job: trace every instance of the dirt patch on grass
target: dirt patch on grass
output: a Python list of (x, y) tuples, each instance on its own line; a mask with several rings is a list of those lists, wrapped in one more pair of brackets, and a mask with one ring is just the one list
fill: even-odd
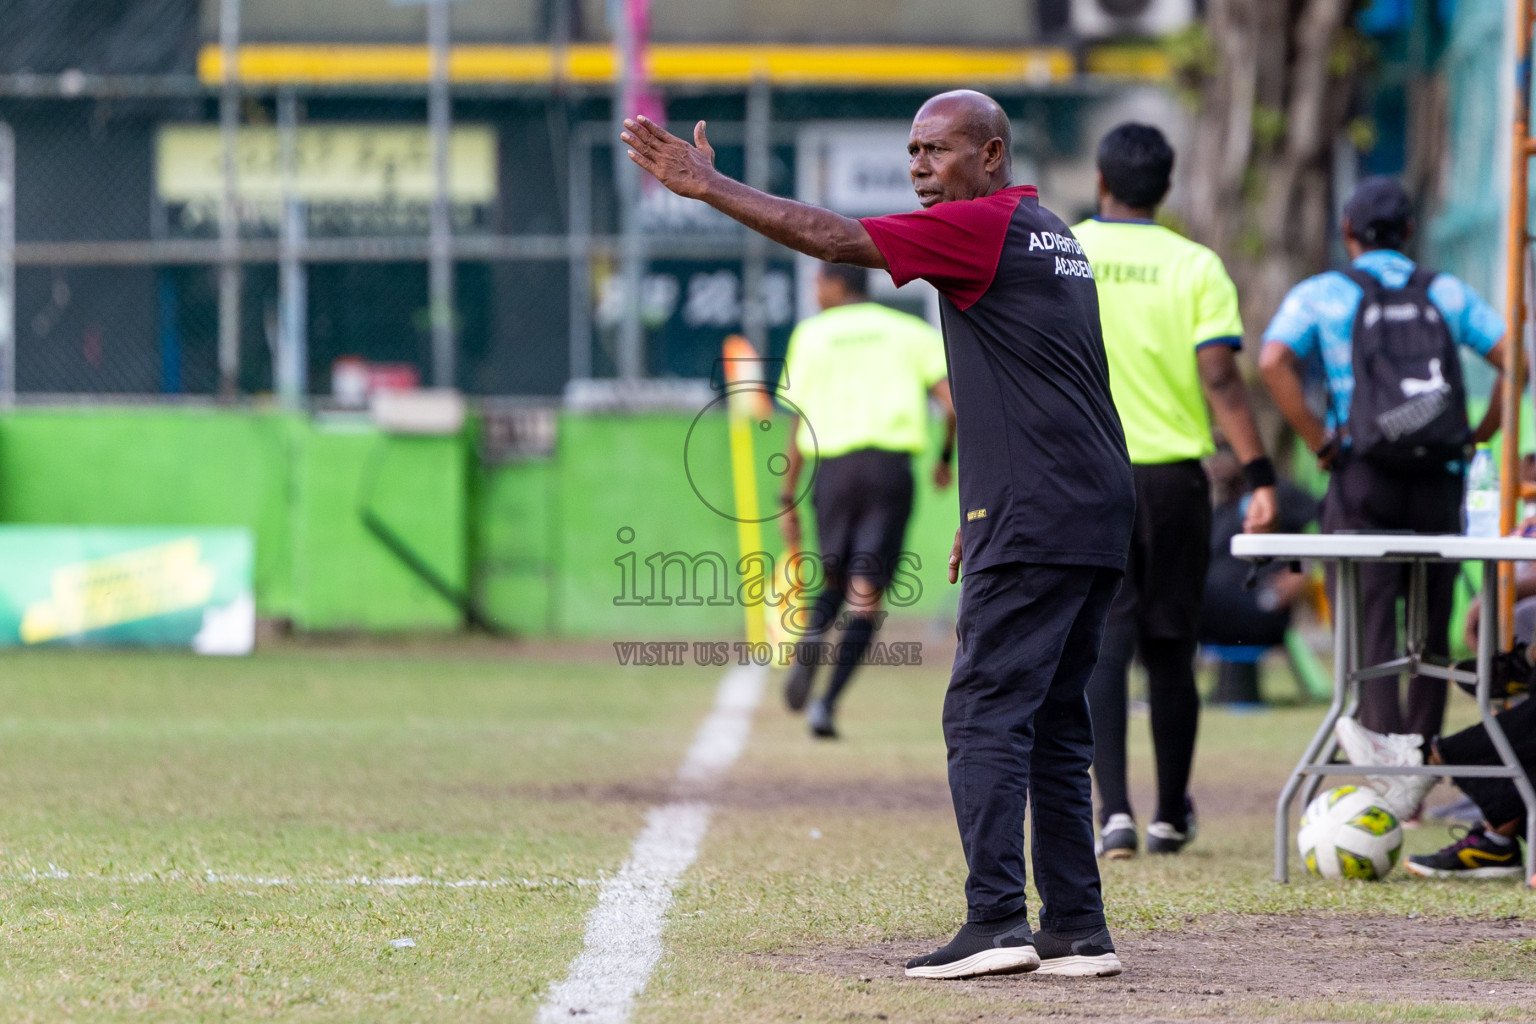
[(951, 799), (946, 781), (936, 778), (819, 780), (758, 778), (736, 778), (717, 785), (693, 787), (659, 779), (606, 783), (572, 782), (543, 785), (473, 786), (450, 787), (459, 792), (472, 792), (487, 799), (506, 798), (651, 806), (678, 799), (701, 799), (720, 809), (759, 811), (827, 808), (870, 811), (951, 811)]
[[(905, 978), (902, 968), (908, 958), (930, 951), (948, 938), (902, 941), (856, 949), (829, 947), (793, 954), (763, 955), (757, 959), (775, 971), (835, 976), (850, 981), (907, 985), (949, 985), (962, 992), (1027, 1003), (982, 1017), (1005, 1022), (1057, 1015), (1116, 1024), (1148, 1024), (1192, 1018), (1239, 1021), (1272, 1016), (1309, 1019), (1306, 1004), (1326, 1015), (1326, 1004), (1364, 1004), (1350, 1019), (1373, 1019), (1370, 1004), (1379, 1004), (1380, 1019), (1391, 1019), (1393, 1005), (1440, 1004), (1455, 1017), (1526, 1016), (1536, 1004), (1536, 980), (1478, 980), (1477, 963), (1489, 946), (1536, 938), (1536, 925), (1520, 920), (1465, 921), (1335, 916), (1296, 917), (1216, 915), (1194, 922), (1179, 932), (1127, 934), (1116, 941), (1126, 972), (1111, 979), (1075, 979), (1028, 975), (941, 982)], [(903, 1014), (893, 1009), (888, 1019), (901, 1021)]]

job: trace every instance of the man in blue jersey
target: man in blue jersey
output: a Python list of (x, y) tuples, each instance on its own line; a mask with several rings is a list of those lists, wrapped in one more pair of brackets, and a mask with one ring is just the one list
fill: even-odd
[[(1324, 532), (1362, 531), (1461, 532), (1464, 464), (1457, 460), (1408, 473), (1357, 456), (1352, 439), (1351, 406), (1357, 394), (1355, 355), (1356, 322), (1364, 293), (1362, 285), (1343, 272), (1331, 271), (1307, 279), (1290, 290), (1264, 334), (1260, 369), (1281, 413), (1331, 476), (1321, 519)], [(1389, 177), (1372, 177), (1361, 183), (1344, 208), (1342, 231), (1354, 272), (1364, 272), (1384, 289), (1401, 290), (1427, 279), (1427, 295), (1456, 345), (1502, 367), (1504, 320), (1469, 286), (1450, 274), (1415, 275), (1416, 264), (1400, 251), (1412, 234), (1411, 202), (1401, 186)], [(1406, 714), (1400, 703), (1397, 676), (1362, 681), (1358, 723), (1373, 734), (1415, 734), (1427, 742), (1440, 734), (1446, 697), (1444, 681), (1418, 676), (1409, 682)], [(1394, 657), (1398, 641), (1398, 600), (1407, 596), (1407, 567), (1381, 563), (1360, 568), (1364, 663), (1382, 663)], [(1429, 566), (1428, 654), (1445, 657), (1456, 573), (1453, 564)], [(1330, 400), (1326, 421), (1309, 408), (1303, 389), (1303, 362), (1319, 360), (1326, 375)], [(1344, 726), (1339, 735), (1353, 763), (1378, 763), (1369, 749), (1349, 749), (1366, 733)], [(1500, 387), (1495, 382), (1494, 401), (1471, 439), (1484, 441), (1498, 428)]]

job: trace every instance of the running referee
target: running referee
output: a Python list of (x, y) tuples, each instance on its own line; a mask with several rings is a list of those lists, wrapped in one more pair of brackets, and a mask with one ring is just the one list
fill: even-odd
[(1264, 453), (1235, 356), (1244, 340), (1236, 289), (1216, 253), (1155, 223), (1153, 217), (1170, 186), (1174, 152), (1157, 127), (1126, 122), (1105, 135), (1097, 153), (1099, 214), (1073, 228), (1094, 269), (1114, 401), (1124, 428), (1134, 475), (1137, 505), (1127, 576), (1112, 608), (1097, 667), (1088, 688), (1095, 738), (1094, 772), (1101, 800), (1101, 852), (1112, 859), (1135, 855), (1139, 840), (1126, 786), (1127, 668), (1137, 650), (1147, 673), (1158, 796), (1156, 815), (1146, 831), (1148, 852), (1177, 853), (1195, 837), (1192, 804), (1188, 795), (1200, 710), (1193, 667), (1209, 552), (1212, 513), (1208, 480), (1201, 460), (1215, 452), (1207, 404), (1242, 464), (1250, 488), (1245, 526), (1249, 532), (1272, 529), (1277, 512), (1274, 469)]
[(825, 695), (811, 702), (806, 717), (813, 737), (837, 738), (834, 720), (837, 703), (879, 629), (881, 599), (895, 571), (913, 502), (912, 458), (928, 446), (928, 399), (931, 394), (946, 414), (946, 436), (933, 480), (941, 490), (949, 484), (955, 429), (942, 337), (925, 321), (869, 300), (869, 270), (851, 265), (822, 264), (815, 283), (821, 312), (798, 325), (790, 339), (779, 393), (804, 415), (790, 430), (789, 463), (780, 500), (785, 541), (792, 550), (800, 548), (801, 526), (795, 504), (805, 454), (819, 455), (812, 498), (825, 583), (811, 611), (784, 689), (786, 704), (796, 712), (806, 707), (822, 657), (821, 637), (832, 629), (845, 602), (848, 610)]

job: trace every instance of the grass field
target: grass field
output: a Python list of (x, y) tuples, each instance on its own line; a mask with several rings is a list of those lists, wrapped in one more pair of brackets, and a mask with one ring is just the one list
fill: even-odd
[[(346, 648), (281, 647), (244, 661), (119, 654), (32, 654), (5, 658), (0, 716), (0, 1019), (528, 1020), (581, 947), (584, 918), (672, 777), (714, 695), (720, 669), (617, 667), (611, 654), (486, 646)], [(1524, 1020), (1536, 1003), (1536, 930), (1523, 919), (1533, 903), (1515, 883), (1430, 883), (1398, 873), (1383, 884), (1268, 881), (1273, 795), (1320, 713), (1301, 707), (1245, 716), (1208, 712), (1196, 774), (1203, 835), (1183, 857), (1106, 865), (1106, 900), (1128, 970), (1119, 978), (1086, 982), (1024, 977), (952, 984), (907, 981), (899, 962), (947, 938), (961, 917), (963, 868), (945, 788), (938, 714), (946, 672), (942, 651), (921, 668), (868, 669), (847, 700), (842, 743), (812, 745), (770, 690), (745, 753), (718, 790), (715, 815), (697, 862), (683, 877), (665, 929), (665, 956), (635, 1010), (638, 1021), (1032, 1020), (1045, 1015), (1110, 1020)], [(1133, 724), (1137, 782), (1149, 781), (1144, 720)], [(1443, 828), (1409, 833), (1415, 852), (1443, 844)]]

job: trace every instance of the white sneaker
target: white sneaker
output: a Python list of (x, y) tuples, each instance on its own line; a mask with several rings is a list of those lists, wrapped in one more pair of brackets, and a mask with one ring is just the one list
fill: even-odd
[[(1349, 762), (1356, 765), (1405, 766), (1422, 766), (1422, 737), (1417, 734), (1380, 734), (1367, 729), (1351, 718), (1339, 718), (1335, 726), (1335, 734)], [(1439, 780), (1433, 776), (1366, 776), (1364, 782), (1381, 795), (1388, 808), (1403, 822), (1413, 816), (1429, 791)]]

